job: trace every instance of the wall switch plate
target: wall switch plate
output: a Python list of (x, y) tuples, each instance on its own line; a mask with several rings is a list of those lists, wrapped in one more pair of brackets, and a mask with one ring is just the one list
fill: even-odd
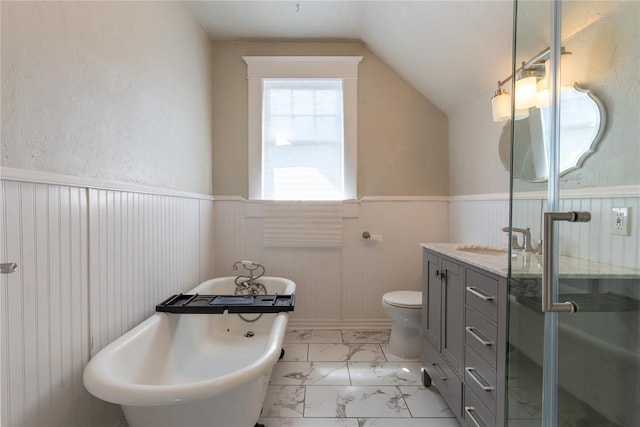
[(612, 224), (611, 233), (617, 235), (622, 235), (629, 236), (629, 214), (630, 208), (612, 208)]

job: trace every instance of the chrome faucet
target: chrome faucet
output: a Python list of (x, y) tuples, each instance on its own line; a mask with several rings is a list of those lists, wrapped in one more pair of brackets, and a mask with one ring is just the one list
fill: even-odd
[[(237, 261), (230, 267), (234, 270), (238, 270), (239, 265), (242, 267), (249, 273), (244, 275), (240, 275), (235, 278), (236, 290), (236, 294), (246, 291), (252, 294), (257, 294), (261, 288), (264, 289), (263, 285), (255, 281), (264, 275), (266, 270), (263, 265), (250, 261), (243, 260), (241, 261)], [(257, 269), (258, 274), (255, 273)]]
[[(531, 232), (530, 228), (522, 229), (524, 228), (510, 227), (503, 227), (502, 231), (507, 233), (511, 230), (511, 243), (513, 249), (520, 250), (524, 250), (524, 252), (537, 252), (539, 249), (534, 249), (531, 243)], [(522, 233), (522, 245), (520, 245), (517, 236), (513, 233)]]

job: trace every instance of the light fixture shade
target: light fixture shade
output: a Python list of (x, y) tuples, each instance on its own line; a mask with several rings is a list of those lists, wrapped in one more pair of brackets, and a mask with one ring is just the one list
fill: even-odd
[(544, 78), (539, 79), (537, 83), (537, 93), (536, 102), (535, 106), (540, 109), (548, 106), (550, 101), (549, 97), (550, 95), (548, 85), (548, 81), (546, 77), (542, 77)]
[[(569, 87), (573, 87), (577, 79), (577, 72), (574, 59), (573, 54), (569, 52), (563, 52), (561, 55), (561, 67), (560, 71), (561, 87), (564, 88)], [(545, 62), (545, 75), (548, 81), (550, 74), (551, 70), (550, 65), (550, 59)]]
[(503, 90), (499, 90), (496, 94), (492, 99), (492, 105), (493, 121), (496, 122), (504, 121), (509, 119), (511, 115), (511, 98), (510, 94)]
[(537, 86), (536, 82), (537, 80), (535, 76), (527, 76), (516, 81), (515, 90), (515, 106), (516, 110), (527, 109), (532, 107), (536, 104), (537, 92)]

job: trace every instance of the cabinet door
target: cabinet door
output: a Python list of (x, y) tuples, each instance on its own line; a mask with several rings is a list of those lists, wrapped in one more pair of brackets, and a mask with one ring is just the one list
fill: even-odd
[(442, 281), (443, 287), (442, 309), (443, 317), (442, 347), (441, 352), (449, 363), (451, 367), (459, 376), (463, 377), (463, 357), (464, 335), (464, 267), (445, 259), (442, 264), (444, 277)]
[(441, 306), (442, 286), (440, 278), (440, 267), (441, 259), (428, 251), (423, 251), (423, 297), (422, 328), (423, 334), (438, 352), (441, 348)]

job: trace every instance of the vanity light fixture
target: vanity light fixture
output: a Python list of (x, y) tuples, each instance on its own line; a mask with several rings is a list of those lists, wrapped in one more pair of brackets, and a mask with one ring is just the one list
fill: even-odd
[[(561, 51), (560, 74), (561, 86), (562, 88), (573, 87), (577, 79), (575, 74), (577, 74), (574, 59), (572, 52), (568, 52), (563, 47)], [(548, 76), (550, 72), (550, 65), (549, 60), (544, 61), (545, 76)]]
[(498, 90), (496, 90), (492, 99), (492, 107), (493, 121), (498, 122), (506, 120), (510, 118), (511, 114), (511, 96), (504, 88), (500, 87), (500, 82), (498, 82)]
[(525, 64), (523, 61), (520, 79), (519, 77), (515, 84), (515, 107), (517, 110), (522, 109), (527, 109), (535, 106), (537, 95), (537, 75), (532, 70), (525, 68)]
[[(505, 89), (501, 87), (508, 79), (502, 82), (498, 81), (498, 90), (496, 90), (492, 99), (492, 114), (494, 122), (501, 122), (510, 119), (511, 115), (511, 96)], [(519, 120), (529, 117), (529, 109), (516, 109), (514, 119)]]
[[(549, 60), (550, 49), (548, 48), (533, 57), (527, 62), (522, 61), (522, 65), (516, 72), (517, 79), (515, 83), (515, 109), (514, 120), (520, 120), (529, 116), (529, 108), (535, 107), (542, 108), (549, 106), (549, 99), (548, 76), (550, 71)], [(511, 95), (501, 87), (513, 77), (509, 76), (503, 80), (498, 82), (498, 89), (492, 98), (492, 104), (493, 122), (499, 122), (509, 119), (511, 115)], [(562, 48), (561, 55), (561, 87), (573, 87), (576, 80), (576, 70), (572, 53)]]
[(537, 83), (537, 93), (535, 105), (536, 108), (544, 108), (548, 106), (550, 101), (550, 94), (548, 84), (548, 80), (546, 76), (539, 79)]

